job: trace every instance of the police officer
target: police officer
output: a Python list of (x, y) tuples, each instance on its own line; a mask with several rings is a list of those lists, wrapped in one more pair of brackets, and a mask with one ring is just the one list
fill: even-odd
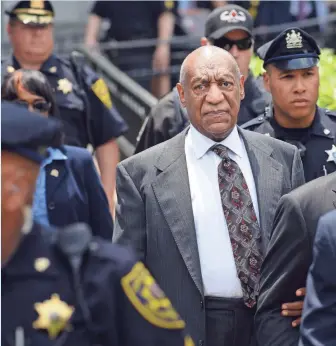
[(244, 128), (268, 135), (296, 145), (300, 151), (304, 167), (306, 182), (336, 170), (336, 113), (317, 106), (319, 87), (319, 70), (318, 65), (320, 50), (315, 40), (304, 31), (298, 28), (291, 28), (284, 31), (273, 40), (260, 47), (257, 52), (260, 58), (264, 60), (264, 67), (267, 71), (264, 75), (265, 88), (272, 94), (273, 104), (266, 108), (263, 115), (243, 125)]
[(32, 221), (30, 208), (36, 179), (47, 147), (60, 145), (60, 123), (38, 115), (32, 114), (20, 106), (4, 102), (1, 106), (1, 156), (1, 193), (2, 203), (1, 207), (2, 229), (1, 235), (2, 293), (1, 313), (3, 317), (1, 328), (1, 346), (15, 346), (82, 345), (120, 346), (143, 345), (179, 345), (192, 346), (194, 342), (184, 332), (185, 323), (181, 319), (144, 265), (137, 261), (130, 250), (92, 237), (89, 229), (84, 225), (75, 225), (59, 230), (40, 226)]
[[(90, 47), (95, 47), (97, 44), (97, 39), (103, 18), (109, 21), (110, 27), (103, 41), (108, 41), (112, 40), (121, 41), (129, 41), (156, 38), (163, 41), (171, 39), (174, 33), (175, 19), (177, 15), (177, 2), (173, 1), (95, 1), (92, 7), (87, 26), (85, 42)], [(170, 43), (159, 42), (156, 46), (144, 47), (137, 47), (128, 49), (112, 50), (105, 50), (112, 62), (125, 72), (130, 72), (143, 69), (148, 70), (164, 70), (168, 69), (170, 60)], [(140, 78), (136, 80), (145, 88), (150, 91), (158, 97), (165, 95), (171, 89), (170, 85), (169, 76), (162, 76), (157, 81), (154, 77), (155, 84), (155, 88), (151, 86), (151, 78)]]
[(12, 8), (5, 13), (9, 15), (9, 22), (7, 28), (8, 35), (12, 45), (13, 53), (2, 65), (2, 77), (20, 68), (39, 70), (47, 77), (54, 90), (59, 113), (64, 125), (65, 137), (66, 144), (85, 147), (90, 143), (96, 150), (96, 155), (103, 184), (110, 203), (111, 210), (113, 210), (114, 200), (113, 200), (115, 185), (115, 171), (119, 156), (119, 151), (116, 139), (127, 130), (127, 126), (112, 104), (107, 86), (104, 81), (79, 59), (72, 55), (71, 59), (62, 59), (53, 54), (53, 32), (54, 10), (50, 1), (21, 1), (14, 4)]
[[(238, 124), (240, 125), (256, 117), (263, 112), (266, 105), (270, 102), (270, 98), (263, 88), (262, 83), (254, 78), (249, 68), (249, 66), (253, 52), (253, 46), (254, 40), (252, 35), (253, 25), (253, 20), (248, 11), (237, 5), (227, 5), (218, 8), (211, 12), (207, 19), (205, 26), (205, 36), (201, 40), (201, 45), (205, 45), (209, 44), (217, 46), (230, 52), (236, 60), (241, 72), (245, 77), (245, 98), (242, 100), (238, 119)], [(149, 115), (146, 119), (141, 129), (137, 140), (136, 153), (140, 152), (148, 148), (171, 138), (184, 129), (189, 123), (185, 111), (180, 104), (176, 88), (174, 88), (172, 92), (168, 94), (154, 106)]]

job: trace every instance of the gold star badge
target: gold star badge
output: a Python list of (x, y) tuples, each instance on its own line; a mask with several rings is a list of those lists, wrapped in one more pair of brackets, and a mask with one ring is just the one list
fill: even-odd
[(325, 151), (328, 155), (327, 163), (328, 162), (332, 162), (333, 160), (336, 164), (336, 146), (333, 144), (331, 149), (329, 150), (325, 150)]
[(42, 303), (36, 303), (34, 306), (39, 315), (38, 319), (33, 322), (33, 329), (44, 329), (48, 331), (49, 337), (50, 339), (54, 339), (58, 336), (60, 332), (68, 327), (68, 323), (74, 311), (74, 307), (70, 306), (66, 303), (60, 300), (59, 294), (53, 294), (49, 300), (46, 300)]
[(72, 84), (68, 79), (64, 78), (59, 80), (58, 81), (58, 87), (57, 89), (61, 91), (65, 94), (67, 94), (71, 92), (72, 90)]

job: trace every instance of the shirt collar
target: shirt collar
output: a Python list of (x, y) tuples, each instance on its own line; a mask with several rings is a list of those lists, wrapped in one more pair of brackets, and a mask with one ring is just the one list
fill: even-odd
[(221, 144), (240, 157), (244, 156), (243, 155), (243, 150), (242, 145), (238, 131), (236, 125), (232, 131), (227, 138), (220, 142), (216, 142), (207, 137), (202, 134), (194, 127), (191, 124), (189, 132), (191, 137), (192, 147), (193, 150), (197, 159), (202, 158), (209, 150), (212, 146), (216, 145)]
[[(57, 75), (58, 69), (59, 69), (59, 65), (57, 57), (53, 54), (41, 65), (40, 72), (42, 72), (48, 74), (53, 74)], [(11, 66), (16, 70), (20, 69), (21, 67), (18, 61), (13, 54), (10, 63), (11, 63), (10, 66)]]
[(54, 161), (59, 160), (67, 160), (67, 157), (60, 149), (56, 148), (52, 148), (50, 147), (46, 150), (48, 150), (49, 156), (43, 161), (42, 166), (43, 167), (44, 167)]

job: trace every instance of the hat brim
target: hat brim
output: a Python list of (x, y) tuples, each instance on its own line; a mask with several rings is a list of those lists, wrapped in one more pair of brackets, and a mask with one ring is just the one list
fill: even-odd
[(314, 57), (301, 57), (303, 58), (298, 58), (289, 60), (285, 60), (275, 61), (271, 63), (279, 69), (288, 71), (293, 70), (305, 69), (313, 67), (317, 65), (319, 60), (318, 58)]
[(215, 40), (222, 38), (224, 35), (232, 31), (237, 30), (242, 30), (249, 34), (250, 38), (252, 36), (252, 32), (248, 29), (245, 27), (237, 25), (238, 26), (233, 26), (225, 27), (221, 28), (210, 34), (207, 38)]

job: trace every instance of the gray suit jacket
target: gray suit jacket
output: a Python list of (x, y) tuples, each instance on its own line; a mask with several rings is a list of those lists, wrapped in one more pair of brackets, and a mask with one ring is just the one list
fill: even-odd
[[(114, 242), (125, 244), (131, 243), (140, 257), (146, 264), (160, 285), (187, 323), (188, 329), (195, 342), (205, 339), (205, 327), (204, 294), (188, 177), (184, 146), (187, 129), (175, 137), (128, 159), (119, 164), (117, 170), (117, 190), (118, 200), (116, 224), (113, 237)], [(250, 161), (256, 185), (264, 247), (267, 245), (276, 207), (281, 196), (304, 182), (302, 164), (297, 149), (293, 146), (267, 136), (243, 130), (239, 130), (245, 144)]]
[(256, 328), (258, 344), (262, 346), (297, 346), (299, 341), (299, 328), (293, 328), (291, 324), (294, 318), (281, 316), (281, 307), (283, 303), (299, 300), (295, 295), (296, 290), (306, 286), (307, 273), (312, 261), (313, 244), (318, 221), (322, 215), (336, 208), (336, 171), (326, 176), (313, 180), (285, 196), (281, 198), (276, 214), (268, 250), (262, 268), (260, 284), (260, 292), (256, 317)]
[(300, 346), (313, 346), (317, 345), (334, 346), (336, 342), (336, 281), (336, 209), (320, 218), (314, 243), (313, 261), (310, 267), (307, 279), (307, 294), (305, 300), (301, 326), (301, 339)]

